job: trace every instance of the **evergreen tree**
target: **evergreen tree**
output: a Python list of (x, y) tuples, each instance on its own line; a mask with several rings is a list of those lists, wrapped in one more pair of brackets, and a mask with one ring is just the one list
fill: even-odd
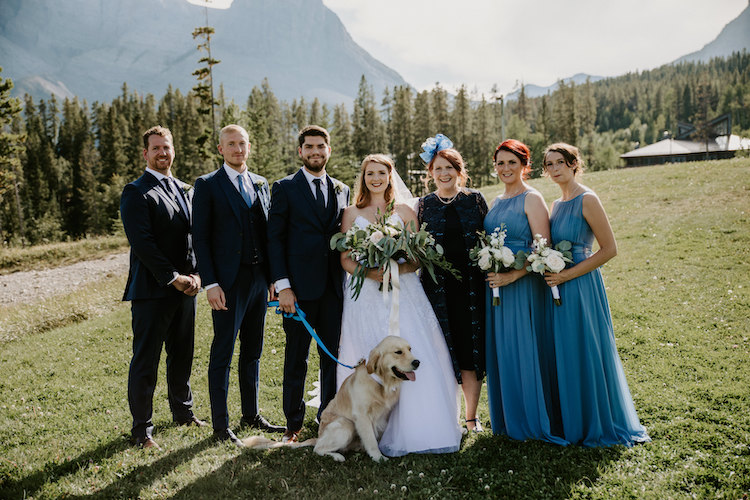
[(431, 105), (433, 129), (438, 133), (442, 133), (449, 136), (454, 132), (450, 122), (450, 117), (448, 109), (448, 95), (446, 90), (442, 88), (438, 82), (431, 92)]
[(14, 86), (11, 78), (0, 78), (0, 240), (5, 241), (12, 235), (23, 235), (25, 231), (23, 214), (21, 207), (20, 187), (23, 182), (23, 174), (20, 156), (24, 153), (24, 136), (13, 129), (14, 122), (20, 117), (21, 109), (21, 104), (19, 99), (11, 97), (10, 93)]
[(352, 117), (353, 130), (352, 133), (352, 140), (355, 157), (360, 159), (369, 154), (373, 153), (384, 152), (386, 146), (385, 141), (384, 125), (376, 108), (375, 100), (373, 91), (363, 74), (361, 78), (358, 93), (354, 103)]

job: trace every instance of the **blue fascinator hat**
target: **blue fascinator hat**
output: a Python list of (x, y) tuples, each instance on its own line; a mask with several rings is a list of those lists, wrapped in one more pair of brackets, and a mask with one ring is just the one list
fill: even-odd
[(429, 164), (438, 152), (442, 150), (448, 149), (453, 147), (453, 143), (449, 138), (442, 134), (438, 134), (434, 137), (428, 138), (421, 146), (424, 152), (420, 154), (420, 158), (426, 163)]

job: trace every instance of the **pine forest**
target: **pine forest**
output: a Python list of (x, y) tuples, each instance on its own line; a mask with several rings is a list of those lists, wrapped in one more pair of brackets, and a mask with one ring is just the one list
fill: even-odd
[(278, 100), (267, 80), (250, 89), (245, 104), (226, 99), (218, 88), (214, 121), (194, 89), (185, 94), (169, 86), (163, 96), (142, 95), (123, 84), (120, 96), (108, 102), (48, 98), (36, 101), (27, 95), (23, 100), (10, 97), (13, 81), (0, 75), (0, 238), (5, 245), (26, 245), (120, 232), (118, 208), (122, 187), (142, 174), (145, 165), (142, 154), (142, 133), (156, 123), (172, 129), (175, 148), (174, 175), (187, 182), (220, 166), (215, 144), (216, 129), (234, 122), (247, 128), (252, 146), (250, 169), (274, 181), (298, 170), (296, 131), (308, 124), (319, 124), (331, 131), (333, 152), (328, 168), (329, 174), (353, 186), (361, 159), (369, 153), (386, 152), (394, 158), (398, 171), (417, 195), (424, 192), (420, 145), (426, 138), (441, 132), (449, 137), (465, 158), (474, 188), (492, 183), (492, 153), (502, 138), (516, 138), (528, 144), (533, 153), (533, 177), (541, 174), (541, 154), (546, 145), (560, 141), (576, 144), (582, 151), (589, 170), (613, 169), (623, 165), (618, 155), (676, 132), (678, 121), (699, 126), (722, 114), (731, 113), (733, 134), (750, 137), (750, 54), (745, 52), (703, 63), (683, 63), (577, 85), (558, 82), (557, 90), (542, 97), (528, 98), (522, 85), (514, 100), (504, 99), (495, 92), (481, 95), (464, 84), (452, 92), (438, 84), (433, 89), (419, 92), (407, 86), (382, 89), (378, 95), (362, 76), (354, 103), (332, 105), (302, 98), (289, 102)]

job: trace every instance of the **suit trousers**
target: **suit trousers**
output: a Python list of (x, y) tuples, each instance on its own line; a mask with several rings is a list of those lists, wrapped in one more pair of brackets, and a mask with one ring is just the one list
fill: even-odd
[(131, 433), (134, 439), (151, 437), (153, 429), (152, 417), (153, 409), (153, 397), (157, 381), (158, 368), (163, 344), (167, 353), (166, 370), (169, 403), (174, 422), (187, 422), (193, 417), (192, 408), (193, 402), (190, 381), (194, 348), (194, 330), (196, 307), (196, 299), (180, 293), (175, 293), (166, 298), (133, 300), (131, 304), (133, 339), (133, 356), (130, 364), (128, 382), (128, 399), (133, 421)]
[[(296, 320), (284, 318), (283, 325), (286, 335), (286, 341), (283, 388), (283, 407), (287, 422), (286, 427), (295, 432), (301, 428), (304, 420), (305, 406), (303, 398), (311, 336), (303, 324)], [(298, 301), (298, 305), (306, 315), (306, 319), (332, 354), (337, 357), (341, 328), (342, 298), (335, 293), (334, 285), (330, 279), (322, 297), (316, 300)], [(336, 363), (318, 346), (321, 372), (320, 391), (321, 403), (317, 415), (319, 419), (326, 406), (335, 395), (336, 389)]]
[(228, 429), (229, 425), (229, 418), (227, 402), (229, 382), (230, 367), (238, 332), (240, 341), (239, 365), (238, 369), (242, 416), (251, 420), (258, 414), (259, 362), (262, 351), (267, 304), (268, 285), (261, 266), (257, 264), (249, 265), (242, 264), (239, 269), (235, 282), (229, 290), (225, 290), (227, 311), (212, 311), (214, 334), (211, 348), (208, 372), (209, 391), (213, 429), (218, 430)]

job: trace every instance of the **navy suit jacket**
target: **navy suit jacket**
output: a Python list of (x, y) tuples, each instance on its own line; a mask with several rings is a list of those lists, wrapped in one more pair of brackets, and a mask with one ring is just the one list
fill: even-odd
[[(223, 167), (215, 171), (198, 178), (195, 183), (193, 222), (194, 246), (201, 271), (201, 278), (204, 285), (218, 283), (225, 292), (233, 285), (240, 267), (241, 259), (242, 239), (241, 206), (244, 202)], [(248, 172), (255, 190), (257, 202), (261, 203), (264, 215), (263, 224), (255, 233), (261, 241), (256, 241), (254, 245), (265, 250), (267, 246), (267, 230), (266, 226), (270, 205), (270, 194), (267, 180), (263, 176)], [(266, 279), (268, 279), (267, 258), (263, 263)]]
[[(339, 252), (330, 249), (330, 238), (339, 231), (342, 215), (349, 201), (349, 188), (339, 181), (328, 177), (329, 203), (335, 203), (335, 217), (328, 222), (324, 222), (316, 207), (314, 198), (306, 178), (301, 169), (296, 173), (278, 181), (273, 184), (268, 226), (269, 252), (272, 282), (285, 278), (289, 279), (293, 290), (299, 300), (314, 300), (322, 296), (326, 286), (329, 273), (336, 283), (343, 283), (344, 273), (341, 267)], [(341, 286), (336, 286), (336, 294), (342, 295)], [(331, 200), (330, 193), (335, 194)]]
[[(191, 229), (188, 217), (167, 193), (166, 189), (153, 174), (145, 172), (141, 177), (125, 186), (121, 195), (120, 210), (124, 228), (131, 247), (129, 272), (123, 300), (155, 299), (181, 293), (168, 283), (175, 277), (175, 273), (187, 275), (196, 273), (191, 242)], [(189, 210), (192, 202), (192, 188), (178, 179), (174, 179), (177, 185), (182, 191)]]

